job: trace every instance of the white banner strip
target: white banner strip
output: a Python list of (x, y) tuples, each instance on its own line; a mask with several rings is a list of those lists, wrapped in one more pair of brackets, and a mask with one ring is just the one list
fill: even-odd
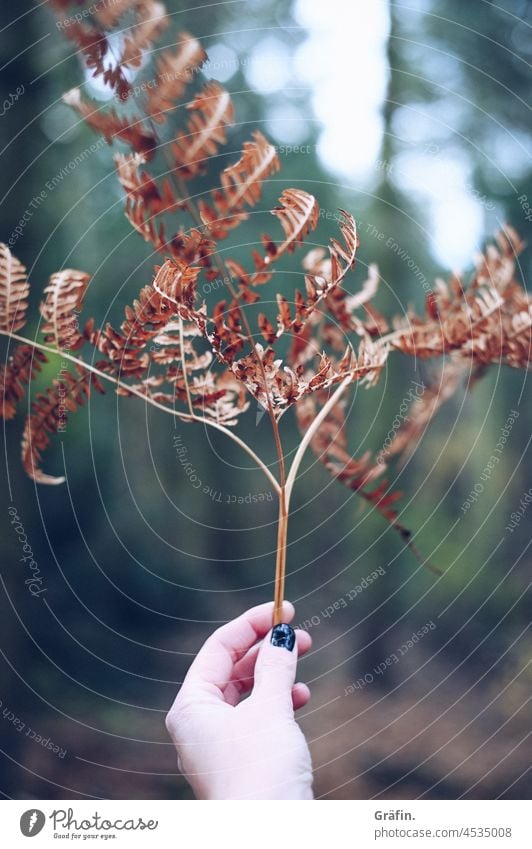
[[(276, 849), (279, 845), (313, 849), (317, 847), (346, 849), (364, 849), (371, 846), (416, 847), (506, 847), (513, 849), (530, 849), (532, 842), (531, 828), (528, 819), (530, 804), (525, 801), (442, 801), (385, 802), (363, 801), (283, 802), (214, 802), (141, 800), (109, 801), (84, 801), (39, 800), (33, 805), (27, 800), (3, 801), (0, 810), (2, 845), (8, 848), (31, 845), (36, 848), (62, 845), (68, 840), (69, 844), (130, 847), (215, 847), (219, 849)], [(27, 843), (33, 837), (35, 844)]]

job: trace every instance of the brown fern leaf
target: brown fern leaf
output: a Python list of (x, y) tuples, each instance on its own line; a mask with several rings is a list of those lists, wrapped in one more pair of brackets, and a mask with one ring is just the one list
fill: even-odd
[(148, 161), (153, 157), (157, 142), (153, 133), (142, 126), (142, 118), (138, 117), (130, 119), (119, 117), (114, 110), (103, 111), (99, 108), (83, 100), (79, 88), (74, 88), (63, 95), (63, 101), (77, 111), (89, 127), (94, 131), (101, 134), (110, 145), (117, 138), (129, 145), (133, 150), (144, 155)]
[(344, 210), (340, 209), (339, 227), (343, 238), (343, 243), (332, 237), (328, 250), (329, 257), (323, 260), (309, 275), (313, 280), (316, 286), (330, 293), (341, 284), (346, 275), (354, 266), (358, 244), (358, 239), (356, 222), (352, 215)]
[[(168, 322), (163, 331), (154, 337), (146, 355), (149, 359), (149, 375), (137, 384), (132, 384), (128, 390), (124, 385), (117, 388), (117, 394), (127, 396), (132, 394), (131, 389), (144, 394), (151, 399), (174, 408), (179, 401), (189, 413), (189, 397), (195, 412), (226, 426), (235, 426), (240, 415), (248, 409), (249, 405), (244, 388), (230, 372), (215, 373), (212, 368), (213, 356), (210, 350), (197, 351), (194, 344), (204, 338), (197, 326), (182, 320)], [(163, 367), (163, 373), (152, 373), (153, 368)]]
[(277, 318), (277, 338), (287, 331), (297, 334), (300, 333), (304, 325), (320, 303), (326, 301), (329, 306), (329, 298), (334, 296), (334, 290), (338, 288), (347, 272), (354, 266), (358, 242), (355, 219), (347, 213), (342, 212), (343, 217), (340, 227), (344, 240), (344, 244), (333, 238), (329, 249), (329, 263), (321, 268), (321, 273), (308, 274), (305, 279), (306, 291), (306, 297), (296, 290), (294, 303), (295, 315), (293, 316), (287, 300), (282, 295), (277, 295), (279, 310)]
[(218, 302), (213, 309), (212, 321), (214, 325), (214, 329), (208, 337), (220, 361), (227, 365), (232, 365), (237, 353), (243, 349), (249, 341), (243, 326), (240, 305), (236, 299), (232, 299), (227, 306), (225, 299)]
[(195, 317), (196, 285), (198, 276), (201, 269), (197, 267), (192, 267), (184, 262), (167, 260), (162, 266), (156, 269), (156, 276), (153, 282), (153, 287), (159, 294), (165, 302), (171, 302), (176, 309), (174, 311), (186, 319), (195, 323)]
[(93, 77), (102, 77), (105, 84), (115, 91), (120, 100), (125, 100), (129, 95), (131, 88), (122, 66), (113, 55), (106, 34), (97, 28), (80, 21), (69, 21), (68, 26), (64, 27), (64, 32), (67, 38), (74, 42), (78, 47), (87, 69), (92, 70)]
[(113, 28), (121, 19), (124, 15), (137, 5), (138, 0), (112, 0), (112, 2), (108, 2), (95, 5), (92, 12), (94, 18), (104, 29), (109, 30)]
[[(286, 239), (280, 244), (276, 244), (266, 233), (262, 237), (262, 242), (265, 249), (265, 255), (261, 255), (258, 251), (253, 251), (253, 259), (255, 267), (255, 272), (247, 277), (245, 284), (245, 291), (249, 292), (251, 287), (265, 283), (271, 279), (270, 266), (285, 253), (293, 253), (310, 231), (316, 228), (319, 218), (319, 207), (315, 198), (308, 193), (298, 189), (288, 189), (283, 191), (279, 201), (279, 206), (270, 211), (280, 220)], [(296, 301), (303, 301), (302, 296), (296, 291)], [(281, 312), (277, 321), (281, 323)]]
[(76, 377), (67, 371), (43, 393), (38, 393), (32, 405), (32, 413), (27, 417), (23, 433), (21, 449), (23, 466), (27, 474), (37, 483), (56, 485), (64, 482), (64, 477), (56, 477), (48, 475), (41, 470), (42, 456), (49, 444), (51, 435), (65, 430), (68, 412), (72, 413), (85, 403), (92, 385), (103, 394), (103, 387), (95, 375), (78, 366), (78, 373)]
[(167, 260), (158, 270), (153, 285), (162, 297), (173, 304), (176, 313), (183, 319), (195, 325), (203, 336), (209, 341), (220, 362), (227, 366), (231, 366), (237, 352), (241, 350), (248, 341), (246, 333), (242, 331), (240, 306), (236, 300), (232, 300), (228, 307), (223, 299), (215, 305), (212, 316), (208, 316), (205, 303), (198, 309), (196, 305), (197, 295), (197, 280), (201, 267), (192, 267), (179, 260)]
[(515, 368), (523, 368), (530, 369), (532, 361), (532, 304), (529, 303), (527, 308), (517, 311), (511, 316), (507, 322), (507, 331), (502, 352), (504, 363)]
[[(443, 355), (455, 350), (467, 356), (482, 359), (482, 349), (486, 347), (487, 340), (493, 340), (501, 330), (501, 310), (504, 306), (504, 299), (496, 288), (475, 288), (470, 291), (464, 291), (461, 298), (453, 297), (446, 287), (444, 292), (440, 285), (440, 292), (427, 304), (427, 318), (420, 317), (412, 312), (394, 322), (398, 335), (391, 339), (391, 345), (410, 355), (425, 358)], [(430, 314), (438, 310), (439, 320), (433, 321)], [(491, 363), (491, 353), (485, 361)]]
[(144, 376), (149, 363), (149, 356), (145, 349), (147, 345), (171, 320), (175, 311), (173, 305), (165, 298), (160, 295), (153, 285), (143, 287), (133, 305), (125, 307), (125, 318), (118, 332), (110, 324), (106, 325), (103, 331), (94, 331), (89, 327), (88, 340), (97, 347), (99, 351), (108, 357), (116, 374), (123, 378)]
[(368, 338), (361, 341), (358, 357), (349, 346), (343, 358), (337, 363), (325, 356), (321, 357), (316, 372), (309, 367), (294, 372), (288, 365), (283, 367), (273, 348), (264, 349), (260, 344), (256, 343), (250, 352), (237, 360), (237, 354), (250, 343), (246, 333), (243, 329), (239, 304), (234, 299), (228, 305), (222, 300), (215, 305), (212, 316), (208, 315), (204, 304), (198, 309), (196, 305), (198, 268), (190, 268), (167, 260), (159, 270), (153, 285), (160, 294), (175, 305), (175, 310), (184, 320), (194, 323), (211, 345), (219, 361), (230, 368), (234, 375), (264, 407), (270, 401), (275, 412), (279, 417), (290, 406), (306, 394), (337, 383), (348, 376), (353, 380), (364, 380), (369, 384), (376, 380), (387, 358), (388, 349), (384, 347), (376, 348)]
[[(400, 536), (419, 561), (431, 571), (440, 574), (440, 570), (424, 558), (412, 541), (412, 533), (399, 520), (395, 504), (402, 496), (402, 492), (391, 492), (389, 482), (385, 479), (381, 480), (374, 489), (370, 487), (384, 472), (387, 466), (383, 463), (376, 463), (368, 450), (358, 459), (349, 454), (346, 428), (345, 401), (340, 401), (331, 411), (311, 440), (311, 447), (317, 457), (330, 473), (378, 511)], [(320, 405), (327, 401), (326, 393), (306, 397), (296, 408), (296, 416), (301, 433), (305, 433), (312, 423)]]
[(379, 452), (378, 461), (382, 462), (385, 458), (398, 457), (400, 467), (405, 463), (415, 449), (419, 446), (419, 442), (430, 422), (439, 410), (456, 392), (465, 382), (469, 369), (468, 363), (456, 357), (451, 356), (442, 363), (439, 375), (428, 382), (417, 383), (415, 390), (411, 387), (408, 394), (410, 403), (409, 408), (403, 416), (403, 422), (396, 432), (390, 444)]
[(26, 269), (22, 264), (11, 252), (6, 244), (0, 242), (0, 330), (9, 333), (16, 333), (24, 326), (26, 319), (26, 313), (28, 305), (29, 285)]
[(108, 323), (103, 331), (93, 331), (92, 326), (88, 328), (87, 337), (101, 352), (107, 355), (116, 372), (123, 377), (143, 377), (150, 362), (150, 357), (146, 349), (147, 344), (161, 333), (178, 314), (192, 323), (198, 325), (194, 318), (195, 285), (200, 268), (189, 267), (186, 263), (167, 260), (157, 271), (153, 283), (143, 288), (132, 306), (125, 306), (125, 319), (118, 332)]
[(42, 330), (46, 344), (53, 344), (58, 350), (77, 350), (82, 346), (84, 339), (80, 332), (76, 314), (81, 310), (84, 298), (90, 279), (90, 275), (74, 269), (65, 269), (50, 276), (49, 284), (44, 291), (46, 298), (40, 303), (40, 312), (44, 322)]
[(177, 101), (181, 99), (187, 86), (191, 83), (207, 57), (198, 40), (186, 32), (181, 32), (178, 37), (177, 48), (174, 52), (164, 51), (156, 60), (156, 76), (154, 85), (147, 90), (147, 114), (158, 123), (165, 123), (168, 113), (174, 109)]
[[(288, 331), (298, 337), (320, 303), (327, 300), (339, 286), (348, 270), (354, 265), (358, 243), (355, 219), (347, 213), (342, 213), (341, 228), (345, 244), (341, 244), (335, 239), (331, 240), (328, 260), (323, 259), (325, 253), (322, 248), (313, 250), (314, 259), (310, 265), (307, 256), (303, 264), (310, 273), (305, 276), (306, 295), (295, 290), (293, 305), (279, 292), (276, 296), (278, 307), (276, 331), (265, 314), (259, 314), (259, 330), (269, 345)], [(319, 208), (313, 196), (296, 189), (288, 189), (281, 196), (281, 206), (273, 212), (281, 219), (286, 236), (285, 241), (277, 247), (268, 236), (262, 238), (267, 247), (265, 257), (254, 252), (255, 272), (248, 275), (238, 263), (231, 260), (226, 261), (226, 266), (237, 283), (238, 296), (248, 303), (254, 303), (260, 297), (250, 288), (268, 281), (272, 276), (266, 270), (272, 262), (287, 252), (292, 252), (310, 230), (318, 226)], [(368, 299), (370, 282), (365, 284)], [(359, 322), (359, 330), (364, 331), (364, 324)], [(359, 293), (357, 297), (362, 301), (363, 293)], [(345, 293), (340, 298), (345, 301)]]
[(194, 341), (202, 338), (202, 334), (194, 324), (173, 320), (165, 326), (163, 331), (154, 337), (150, 352), (151, 362), (166, 366), (177, 363), (181, 365), (182, 355), (180, 336), (183, 334), (185, 352), (190, 372), (206, 370), (212, 363), (212, 352), (207, 350), (200, 354), (194, 349)]
[[(173, 401), (178, 400), (186, 404), (190, 394), (193, 406), (205, 416), (225, 425), (235, 425), (239, 415), (249, 408), (244, 387), (229, 372), (215, 373), (212, 368), (213, 356), (211, 350), (196, 351), (195, 343), (202, 341), (203, 335), (196, 325), (181, 320), (177, 322), (169, 322), (163, 333), (154, 338), (150, 351), (151, 360), (155, 364), (162, 364), (168, 367), (160, 382), (173, 384), (174, 390)], [(186, 370), (186, 382), (183, 370), (183, 363)], [(183, 334), (183, 346), (181, 346), (181, 334)]]
[(155, 0), (137, 0), (133, 8), (136, 20), (134, 24), (126, 30), (122, 52), (119, 61), (119, 66), (136, 68), (141, 64), (144, 54), (151, 49), (153, 42), (159, 38), (168, 26), (169, 22), (164, 4)]
[[(322, 353), (317, 356), (314, 352), (305, 364), (294, 367), (290, 361), (284, 366), (281, 358), (276, 358), (274, 347), (269, 347), (265, 350), (257, 343), (252, 353), (233, 362), (231, 368), (236, 377), (244, 383), (247, 389), (263, 407), (267, 408), (269, 399), (277, 417), (282, 416), (284, 412), (307, 395), (335, 385), (349, 377), (354, 382), (360, 381), (368, 386), (376, 382), (386, 361), (388, 353), (386, 349), (374, 347), (369, 339), (362, 339), (357, 355), (350, 345), (346, 350), (344, 356), (338, 361)], [(258, 356), (262, 361), (262, 369), (257, 361)]]
[(178, 174), (185, 180), (204, 172), (207, 160), (216, 154), (220, 145), (227, 144), (226, 128), (234, 119), (234, 111), (230, 96), (226, 90), (216, 82), (209, 82), (186, 108), (193, 113), (187, 125), (187, 132), (180, 132), (176, 137), (171, 149), (174, 156)]
[(0, 395), (2, 399), (1, 417), (5, 419), (11, 419), (15, 416), (17, 404), (25, 395), (26, 387), (41, 369), (41, 364), (46, 363), (47, 359), (43, 352), (26, 344), (19, 344), (15, 348), (6, 365), (0, 369)]
[(319, 206), (314, 196), (302, 190), (293, 188), (284, 190), (279, 200), (279, 205), (270, 211), (280, 222), (285, 235), (285, 240), (277, 246), (267, 234), (262, 237), (266, 253), (262, 260), (256, 260), (257, 271), (263, 270), (285, 253), (293, 253), (297, 246), (301, 245), (305, 236), (317, 226), (319, 218)]
[(191, 388), (193, 393), (201, 397), (200, 407), (204, 416), (226, 426), (233, 426), (238, 424), (238, 418), (249, 409), (249, 403), (245, 389), (239, 381), (235, 379), (233, 375), (227, 372), (215, 376), (211, 370), (199, 379), (195, 379)]
[(173, 205), (173, 193), (166, 188), (169, 184), (165, 183), (165, 189), (162, 193), (151, 176), (140, 169), (146, 162), (145, 156), (139, 153), (130, 154), (116, 154), (114, 159), (119, 179), (128, 197), (132, 197), (142, 204), (150, 214), (157, 214)]
[(108, 51), (108, 42), (104, 33), (85, 23), (71, 20), (64, 29), (66, 37), (78, 45), (81, 53), (85, 61), (86, 67), (93, 70), (93, 76), (103, 75), (105, 72), (105, 65), (104, 61)]
[[(341, 285), (348, 270), (352, 267), (358, 243), (354, 219), (346, 219), (346, 213), (341, 211), (343, 219), (341, 225), (345, 246), (341, 245), (333, 239), (328, 258), (322, 248), (316, 248), (309, 252), (303, 262), (303, 266), (313, 281), (326, 280), (326, 308), (343, 332), (355, 331), (360, 335), (378, 336), (388, 331), (388, 324), (382, 315), (376, 310), (371, 301), (377, 293), (380, 279), (377, 266), (372, 263), (368, 268), (368, 276), (359, 291), (352, 294)], [(365, 317), (357, 316), (357, 310), (363, 308)]]
[(233, 259), (228, 257), (224, 260), (225, 267), (229, 273), (232, 285), (239, 298), (246, 303), (254, 303), (260, 300), (260, 296), (252, 287), (266, 283), (271, 279), (271, 273), (257, 274), (259, 273), (249, 274), (242, 265)]
[[(359, 291), (351, 294), (342, 287), (337, 286), (330, 292), (327, 303), (330, 312), (343, 330), (348, 332), (352, 330), (362, 335), (366, 333), (373, 337), (381, 336), (389, 330), (388, 322), (371, 302), (377, 293), (380, 280), (378, 269), (375, 264), (369, 264), (368, 269), (368, 275), (366, 280)], [(359, 309), (363, 310), (363, 317), (356, 314)]]
[[(511, 333), (511, 324), (514, 313), (512, 301), (506, 299), (495, 289), (476, 289), (466, 293), (461, 303), (454, 303), (447, 312), (443, 313), (438, 324), (426, 322), (413, 315), (395, 325), (403, 330), (396, 339), (392, 339), (392, 344), (399, 349), (422, 358), (435, 356), (454, 351), (476, 363), (491, 364), (506, 361), (506, 343)], [(529, 368), (530, 363), (528, 359), (518, 362), (519, 367)], [(530, 312), (530, 305), (524, 312)], [(527, 330), (525, 324), (523, 330)]]
[(452, 351), (477, 366), (486, 366), (492, 363), (506, 364), (514, 367), (530, 369), (532, 345), (532, 299), (515, 278), (516, 254), (524, 246), (515, 232), (509, 227), (497, 234), (497, 245), (488, 245), (484, 254), (477, 258), (476, 271), (467, 285), (460, 276), (453, 275), (447, 283), (438, 279), (427, 301), (425, 317), (411, 312), (394, 322), (396, 330), (389, 343), (408, 354), (423, 358), (437, 356)]
[(132, 225), (143, 237), (145, 241), (150, 241), (154, 246), (156, 250), (162, 252), (167, 249), (164, 226), (162, 223), (157, 225), (153, 218), (162, 213), (174, 210), (182, 206), (182, 202), (177, 200), (169, 182), (165, 179), (160, 185), (144, 170), (140, 172), (140, 168), (146, 161), (146, 157), (138, 153), (124, 155), (118, 154), (114, 157), (120, 182), (126, 193), (126, 216)]
[(476, 270), (470, 284), (472, 288), (486, 285), (495, 288), (502, 293), (509, 289), (521, 288), (516, 282), (516, 259), (526, 246), (514, 229), (510, 225), (506, 224), (503, 229), (495, 234), (495, 244), (488, 244), (484, 253), (480, 253), (476, 258)]
[(280, 163), (276, 150), (258, 130), (253, 135), (253, 140), (244, 143), (242, 156), (235, 164), (224, 169), (221, 176), (221, 187), (211, 192), (211, 204), (200, 199), (199, 205), (200, 217), (214, 239), (225, 239), (232, 230), (248, 217), (245, 206), (254, 206), (260, 199), (262, 192), (262, 183), (275, 173), (280, 170)]
[(191, 228), (188, 232), (182, 231), (176, 232), (168, 244), (168, 249), (176, 262), (190, 266), (194, 265), (198, 265), (207, 270), (206, 275), (208, 279), (215, 277), (215, 272), (211, 270), (212, 260), (214, 254), (216, 250), (216, 245), (214, 241), (206, 237), (204, 233), (195, 228)]
[(139, 67), (145, 53), (168, 26), (168, 21), (165, 6), (157, 0), (134, 0), (128, 3), (122, 0), (116, 3), (96, 5), (93, 11), (93, 19), (106, 29), (113, 27), (125, 12), (130, 11), (135, 21), (125, 29), (122, 48), (119, 56), (115, 56), (105, 32), (98, 28), (79, 20), (70, 21), (63, 28), (65, 35), (79, 47), (87, 68), (92, 70), (94, 77), (102, 77), (105, 84), (114, 90), (120, 100), (126, 100), (131, 92), (131, 86), (127, 73), (128, 69)]
[(194, 227), (189, 232), (179, 231), (168, 240), (166, 236), (164, 223), (156, 220), (157, 217), (183, 207), (184, 202), (176, 198), (169, 181), (165, 180), (158, 183), (144, 170), (139, 169), (145, 162), (145, 157), (140, 154), (131, 154), (125, 155), (117, 154), (115, 158), (119, 179), (126, 192), (126, 216), (132, 225), (143, 237), (145, 241), (150, 241), (159, 253), (169, 253), (176, 259), (190, 265), (197, 263), (206, 269), (210, 269), (215, 248), (215, 243)]

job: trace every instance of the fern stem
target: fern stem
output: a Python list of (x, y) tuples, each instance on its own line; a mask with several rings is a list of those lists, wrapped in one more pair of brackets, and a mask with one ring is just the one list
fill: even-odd
[(282, 608), (284, 593), (286, 570), (286, 552), (289, 511), (291, 496), (298, 470), (307, 447), (320, 426), (352, 380), (351, 374), (342, 381), (315, 418), (304, 435), (299, 445), (289, 470), (288, 476), (284, 480), (284, 467), (279, 497), (279, 512), (277, 546), (277, 560), (276, 564), (273, 625), (279, 624), (282, 620)]
[(194, 417), (194, 412), (188, 379), (184, 346), (183, 318), (179, 315), (179, 339), (180, 345), (181, 365), (183, 373), (187, 403), (189, 409), (190, 415)]
[(120, 387), (156, 408), (181, 420), (187, 422), (195, 421), (204, 424), (225, 434), (252, 458), (255, 463), (265, 475), (275, 490), (276, 494), (280, 495), (281, 489), (279, 483), (268, 467), (250, 446), (228, 428), (215, 421), (193, 414), (181, 413), (158, 402), (144, 393), (127, 384), (116, 377), (111, 376), (82, 360), (67, 353), (9, 331), (0, 330), (1, 335), (38, 349), (49, 354), (59, 356), (91, 372), (106, 381)]
[(272, 624), (274, 626), (282, 622), (283, 618), (282, 611), (284, 596), (286, 569), (286, 555), (287, 535), (289, 514), (287, 509), (286, 494), (285, 487), (282, 487), (279, 494), (279, 513), (278, 524), (276, 565), (274, 587), (274, 606)]
[(340, 384), (324, 405), (307, 430), (302, 439), (299, 445), (293, 460), (287, 477), (285, 490), (286, 496), (286, 508), (289, 509), (290, 500), (297, 473), (307, 447), (320, 426), (352, 380), (352, 376), (348, 375)]
[(282, 608), (284, 596), (286, 569), (286, 553), (288, 522), (289, 516), (286, 494), (286, 477), (284, 457), (280, 438), (279, 427), (272, 410), (270, 415), (279, 462), (280, 474), (279, 510), (274, 590), (274, 606), (272, 622), (273, 626), (282, 622)]

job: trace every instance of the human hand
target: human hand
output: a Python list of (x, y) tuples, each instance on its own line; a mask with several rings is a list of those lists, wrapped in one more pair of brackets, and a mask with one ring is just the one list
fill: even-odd
[[(191, 666), (166, 720), (166, 725), (178, 752), (178, 764), (198, 799), (312, 799), (312, 768), (310, 754), (305, 738), (294, 717), (294, 711), (308, 703), (310, 692), (305, 683), (294, 684), (298, 655), (304, 654), (311, 646), (311, 636), (303, 630), (293, 631), (289, 625), (276, 626), (281, 642), (276, 646), (271, 641), (272, 602), (253, 608), (219, 628), (207, 639)], [(283, 602), (283, 623), (291, 622), (295, 612), (291, 603)], [(249, 698), (240, 701), (249, 692)]]

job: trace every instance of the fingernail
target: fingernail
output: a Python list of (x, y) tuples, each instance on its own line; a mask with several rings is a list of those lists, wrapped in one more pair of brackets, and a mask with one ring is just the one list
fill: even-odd
[(273, 646), (282, 647), (290, 651), (292, 651), (295, 644), (295, 634), (294, 630), (290, 625), (281, 623), (274, 626), (271, 636), (271, 642)]

